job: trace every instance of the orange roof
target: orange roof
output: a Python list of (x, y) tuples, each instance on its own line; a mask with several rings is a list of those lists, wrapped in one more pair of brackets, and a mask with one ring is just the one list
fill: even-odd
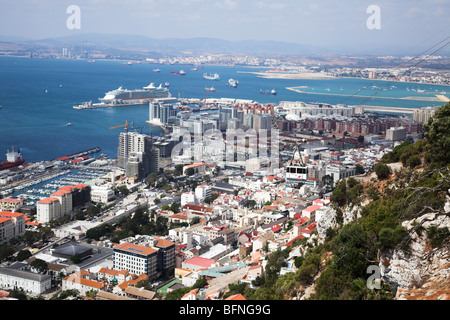
[(187, 215), (185, 214), (174, 214), (169, 216), (170, 218), (179, 219), (188, 219)]
[(308, 206), (305, 210), (304, 208), (304, 211), (312, 212), (322, 207), (319, 205), (313, 205), (309, 207)]
[(234, 294), (236, 295), (232, 295), (225, 299), (226, 300), (246, 300), (244, 296), (240, 294)]
[(77, 188), (81, 188), (90, 187), (88, 185), (84, 184), (78, 184), (74, 186)]
[[(102, 289), (104, 286), (104, 284), (100, 282), (88, 279), (82, 278), (78, 279), (78, 281), (83, 285), (96, 288), (98, 289)], [(75, 281), (75, 279), (72, 280)]]
[(0, 199), (0, 202), (11, 203), (19, 203), (23, 202), (23, 199), (17, 199), (10, 197), (6, 197), (8, 198)]
[(174, 245), (174, 242), (164, 239), (159, 239), (156, 245), (159, 247), (165, 247), (163, 248), (168, 247)]
[(157, 252), (157, 250), (142, 245), (138, 245), (126, 242), (118, 245), (113, 248), (116, 249), (117, 249), (130, 252), (137, 253), (145, 255), (149, 255), (155, 253), (153, 252)]
[(11, 218), (1, 217), (0, 218), (0, 224), (10, 220), (12, 221), (12, 219)]
[(104, 272), (107, 274), (114, 276), (118, 273), (117, 271), (110, 269), (108, 269)]
[(59, 190), (57, 191), (52, 193), (51, 195), (54, 196), (63, 196), (69, 192), (65, 190)]
[(57, 203), (58, 199), (56, 198), (48, 197), (50, 198), (45, 198), (39, 201), (38, 202), (38, 203), (42, 203), (49, 204), (56, 201)]
[(0, 212), (0, 216), (9, 217), (19, 217), (24, 216), (24, 214), (16, 212), (5, 211), (1, 211), (3, 212)]
[(186, 168), (193, 168), (204, 165), (206, 164), (203, 162), (199, 163), (197, 163), (189, 165), (186, 165)]

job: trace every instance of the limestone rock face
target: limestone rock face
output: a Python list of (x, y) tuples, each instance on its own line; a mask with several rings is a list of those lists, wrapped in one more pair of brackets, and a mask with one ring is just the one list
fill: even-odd
[(317, 228), (318, 235), (320, 239), (324, 239), (326, 234), (326, 230), (329, 228), (333, 228), (337, 227), (336, 211), (332, 207), (328, 207), (321, 218), (318, 220), (316, 228)]
[[(396, 250), (389, 250), (382, 253), (380, 257), (380, 263), (379, 265), (382, 279), (392, 287), (397, 289), (396, 294), (396, 299), (450, 299), (450, 256), (448, 247), (437, 248), (433, 248), (427, 243), (426, 230), (419, 235), (415, 231), (411, 235), (411, 241), (409, 247), (410, 251)], [(406, 221), (401, 224), (409, 230), (413, 228), (414, 224), (419, 223), (424, 219), (423, 227), (427, 229), (432, 226), (450, 228), (450, 216), (438, 216), (434, 213), (430, 213), (422, 216), (413, 221)], [(446, 208), (450, 208), (446, 203)]]

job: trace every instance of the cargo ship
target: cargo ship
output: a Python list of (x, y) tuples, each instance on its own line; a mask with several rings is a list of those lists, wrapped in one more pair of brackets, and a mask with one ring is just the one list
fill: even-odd
[(177, 75), (186, 75), (186, 72), (183, 70), (179, 70), (181, 71), (171, 71), (170, 74)]
[(20, 152), (20, 149), (18, 153), (14, 151), (14, 147), (12, 147), (12, 151), (7, 150), (9, 151), (6, 154), (6, 159), (4, 162), (0, 163), (0, 170), (3, 170), (22, 165), (25, 161)]
[(260, 90), (260, 94), (271, 95), (276, 95), (277, 93), (275, 89), (273, 89), (270, 91), (267, 90), (267, 91)]
[(204, 79), (211, 80), (220, 80), (220, 77), (218, 73), (212, 74), (210, 74), (204, 73), (203, 76)]

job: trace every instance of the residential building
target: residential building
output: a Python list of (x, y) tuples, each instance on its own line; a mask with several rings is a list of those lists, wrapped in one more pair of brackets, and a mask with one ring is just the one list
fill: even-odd
[(149, 278), (153, 278), (157, 276), (158, 260), (158, 249), (126, 242), (113, 247), (113, 269), (120, 271), (124, 269), (132, 273), (140, 274), (145, 273)]
[(45, 198), (37, 202), (37, 222), (44, 224), (44, 223), (48, 223), (53, 220), (61, 217), (61, 205), (58, 199), (57, 198), (49, 197), (50, 198)]
[[(25, 215), (21, 213), (17, 212), (1, 211), (0, 214), (0, 218), (9, 219), (12, 221), (12, 227), (10, 236), (13, 238), (18, 237), (24, 234), (26, 230), (26, 224)], [(3, 239), (0, 235), (0, 241), (1, 243)], [(8, 243), (11, 238), (7, 239), (9, 240), (6, 240)], [(5, 224), (6, 229), (8, 229), (6, 226), (9, 224)], [(7, 233), (6, 231), (5, 236)]]
[(24, 205), (24, 200), (25, 199), (21, 198), (5, 197), (7, 198), (0, 199), (0, 211), (7, 211), (14, 212), (19, 209)]

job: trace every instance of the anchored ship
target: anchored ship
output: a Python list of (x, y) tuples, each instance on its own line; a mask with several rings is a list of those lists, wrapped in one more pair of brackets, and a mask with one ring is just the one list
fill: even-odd
[(107, 92), (103, 98), (98, 98), (102, 103), (93, 104), (92, 101), (82, 103), (84, 104), (74, 106), (75, 109), (82, 109), (104, 107), (113, 105), (130, 104), (136, 104), (142, 102), (148, 102), (154, 99), (171, 97), (170, 91), (161, 84), (156, 88), (153, 82), (151, 84), (141, 89), (131, 90), (125, 89), (121, 87), (117, 89)]
[(6, 159), (4, 162), (0, 163), (0, 170), (8, 169), (14, 167), (22, 165), (25, 161), (20, 152), (20, 150), (17, 152), (14, 151), (14, 147), (12, 147), (12, 151), (7, 150), (9, 151), (6, 154)]
[(273, 89), (270, 91), (267, 90), (267, 91), (260, 90), (261, 95), (262, 94), (269, 95), (276, 95), (277, 93), (275, 89)]
[(209, 80), (220, 80), (220, 77), (218, 73), (212, 74), (210, 74), (204, 73), (203, 78)]
[(237, 80), (230, 78), (228, 81), (228, 85), (235, 88), (237, 87), (239, 83), (238, 80)]
[(181, 71), (172, 71), (169, 73), (176, 75), (186, 75), (186, 72), (183, 70), (179, 70)]

